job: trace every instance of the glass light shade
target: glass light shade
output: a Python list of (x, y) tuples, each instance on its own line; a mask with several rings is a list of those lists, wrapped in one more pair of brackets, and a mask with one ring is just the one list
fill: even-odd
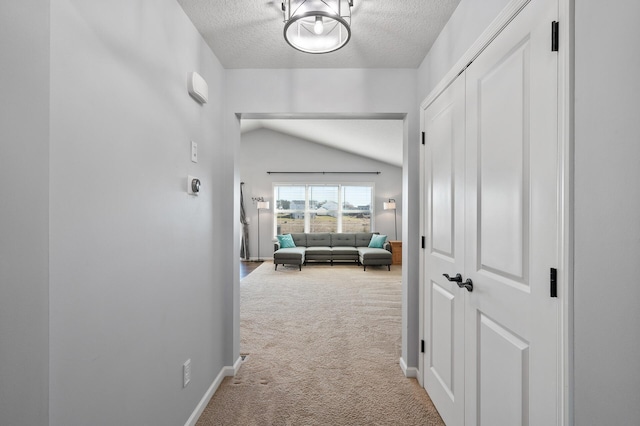
[[(316, 54), (327, 53), (337, 50), (346, 45), (351, 36), (350, 26), (351, 22), (351, 12), (352, 0), (285, 0), (283, 4), (285, 26), (284, 27), (284, 39), (294, 48), (303, 52)], [(321, 21), (322, 31), (318, 31), (320, 25), (315, 24)]]
[(384, 202), (383, 205), (384, 210), (395, 210), (396, 208), (396, 202), (394, 201), (390, 201), (388, 202)]
[(269, 209), (269, 202), (267, 201), (258, 201), (257, 204), (257, 209)]

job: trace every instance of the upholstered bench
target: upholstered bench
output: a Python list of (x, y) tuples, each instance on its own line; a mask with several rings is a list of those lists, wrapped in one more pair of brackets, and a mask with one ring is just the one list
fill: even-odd
[(299, 270), (301, 270), (302, 266), (305, 262), (305, 247), (294, 247), (292, 248), (285, 248), (277, 250), (274, 254), (274, 258), (275, 270), (277, 270), (278, 263), (283, 265), (288, 264), (299, 265)]
[(365, 272), (368, 265), (387, 265), (390, 272), (390, 265), (392, 264), (392, 260), (391, 253), (385, 249), (364, 247), (358, 247), (359, 258), (359, 262), (363, 265)]

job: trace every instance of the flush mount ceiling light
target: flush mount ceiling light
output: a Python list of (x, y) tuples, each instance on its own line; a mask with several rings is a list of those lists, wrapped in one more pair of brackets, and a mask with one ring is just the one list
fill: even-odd
[(346, 45), (351, 36), (351, 9), (353, 5), (353, 0), (287, 0), (282, 2), (282, 9), (284, 13), (284, 39), (294, 48), (303, 52), (316, 54), (327, 53), (337, 50)]

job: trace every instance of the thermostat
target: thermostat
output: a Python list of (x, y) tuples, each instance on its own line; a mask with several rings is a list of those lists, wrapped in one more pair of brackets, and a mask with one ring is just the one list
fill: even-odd
[(201, 183), (200, 179), (196, 177), (192, 176), (189, 175), (187, 181), (187, 193), (191, 195), (198, 195), (200, 191)]

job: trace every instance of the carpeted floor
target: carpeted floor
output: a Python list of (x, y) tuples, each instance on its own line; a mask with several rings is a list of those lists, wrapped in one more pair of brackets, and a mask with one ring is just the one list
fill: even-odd
[(401, 283), (400, 266), (393, 267), (390, 273), (386, 267), (369, 267), (366, 272), (354, 264), (335, 265), (311, 264), (299, 271), (297, 266), (273, 268), (273, 264), (266, 262), (241, 281), (241, 353), (247, 356), (237, 375), (224, 380), (197, 423), (198, 426), (225, 425), (444, 425), (426, 393), (415, 380), (405, 378), (399, 366), (401, 338)]

